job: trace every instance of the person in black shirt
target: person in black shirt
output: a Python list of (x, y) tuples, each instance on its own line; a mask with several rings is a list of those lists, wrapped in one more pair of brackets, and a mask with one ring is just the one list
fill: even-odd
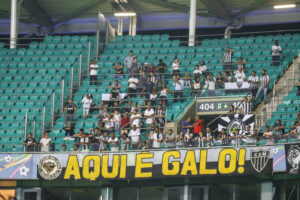
[(65, 127), (67, 123), (72, 123), (73, 116), (77, 115), (76, 114), (76, 106), (73, 102), (73, 100), (74, 99), (70, 98), (68, 103), (64, 109), (65, 117)]
[(222, 77), (222, 73), (218, 73), (218, 77), (216, 78), (217, 84), (217, 88), (222, 89), (224, 89), (225, 85), (225, 81), (223, 75)]
[(74, 128), (71, 123), (68, 123), (68, 127), (64, 127), (63, 129), (65, 130), (65, 137), (72, 137), (74, 134)]
[(23, 144), (26, 145), (27, 149), (27, 152), (34, 151), (35, 151), (35, 148), (37, 143), (35, 139), (33, 137), (32, 133), (30, 133), (29, 132), (28, 137), (24, 142)]
[(165, 63), (164, 63), (162, 59), (159, 59), (159, 63), (157, 67), (157, 69), (159, 81), (161, 81), (165, 79), (164, 75), (167, 69), (167, 67)]
[(285, 133), (285, 125), (282, 124), (281, 120), (277, 120), (273, 127), (273, 131), (276, 141), (280, 139)]

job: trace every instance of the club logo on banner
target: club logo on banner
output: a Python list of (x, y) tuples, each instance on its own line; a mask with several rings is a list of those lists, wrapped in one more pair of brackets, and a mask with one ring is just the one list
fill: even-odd
[(243, 131), (245, 131), (247, 125), (249, 125), (251, 130), (253, 130), (254, 124), (254, 115), (252, 114), (244, 115), (240, 114), (236, 114), (234, 115), (230, 115), (222, 117), (221, 116), (218, 122), (218, 131), (221, 131), (223, 127), (224, 128), (227, 130), (228, 130), (229, 134), (233, 134), (235, 130), (239, 130), (240, 135)]
[(270, 155), (270, 151), (264, 151), (261, 150), (257, 151), (251, 151), (251, 155), (250, 153), (251, 159), (251, 163), (253, 167), (257, 172), (261, 172), (266, 166), (269, 160)]
[(291, 174), (295, 175), (299, 174), (300, 160), (300, 145), (298, 144), (287, 144), (285, 145), (286, 161), (286, 168), (288, 173)]
[(61, 174), (62, 170), (61, 162), (60, 161), (57, 157), (48, 155), (50, 156), (46, 156), (42, 158), (41, 158), (38, 164), (38, 171), (40, 175), (40, 176), (47, 180), (52, 180), (57, 178)]

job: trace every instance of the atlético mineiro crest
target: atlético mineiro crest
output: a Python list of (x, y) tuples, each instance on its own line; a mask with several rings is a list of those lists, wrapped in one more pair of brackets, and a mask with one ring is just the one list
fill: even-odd
[(261, 172), (266, 166), (269, 160), (270, 155), (270, 151), (266, 150), (261, 150), (255, 151), (251, 150), (250, 155), (250, 157), (251, 163), (253, 167), (257, 172)]
[(290, 174), (297, 174), (299, 173), (300, 161), (300, 147), (297, 145), (290, 145), (290, 147), (286, 156), (287, 156), (287, 161), (291, 167), (291, 169), (289, 171)]

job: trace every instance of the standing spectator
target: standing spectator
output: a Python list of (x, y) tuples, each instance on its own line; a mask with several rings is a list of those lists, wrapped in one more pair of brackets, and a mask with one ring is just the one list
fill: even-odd
[(24, 142), (23, 144), (26, 146), (27, 153), (28, 152), (36, 151), (35, 150), (37, 142), (36, 141), (33, 137), (32, 133), (28, 133), (28, 137)]
[(264, 131), (263, 136), (266, 140), (266, 144), (269, 145), (273, 145), (274, 143), (274, 141), (273, 136), (274, 136), (272, 131), (271, 131), (269, 126), (266, 126), (265, 129), (265, 133)]
[(121, 115), (117, 109), (116, 109), (113, 114), (113, 118), (111, 119), (113, 119), (115, 132), (119, 133), (120, 131), (120, 127), (121, 119), (122, 119)]
[(206, 75), (207, 68), (206, 63), (202, 60), (200, 63), (200, 69), (202, 74), (205, 75)]
[(153, 82), (155, 86), (156, 88), (158, 84), (158, 79), (153, 72), (150, 72), (150, 78), (151, 82)]
[(62, 144), (61, 147), (60, 153), (61, 152), (66, 152), (67, 151), (67, 147), (66, 144)]
[(224, 81), (226, 82), (230, 82), (228, 83), (233, 82), (233, 80), (229, 72), (224, 71)]
[(155, 113), (155, 118), (154, 122), (158, 125), (160, 129), (163, 129), (165, 124), (165, 111), (163, 110), (161, 105), (158, 105), (157, 109)]
[(121, 150), (124, 151), (129, 149), (130, 141), (126, 133), (123, 133), (121, 136), (120, 143), (121, 141)]
[(115, 101), (119, 99), (120, 89), (123, 87), (119, 84), (118, 80), (115, 80), (113, 85), (110, 86), (111, 90), (110, 95), (110, 99), (111, 101)]
[(220, 89), (224, 89), (225, 87), (225, 81), (224, 77), (223, 77), (221, 72), (219, 72), (217, 78), (216, 77), (217, 88)]
[(273, 66), (277, 66), (280, 65), (280, 55), (282, 51), (281, 45), (280, 47), (278, 40), (275, 40), (271, 50), (272, 56)]
[(131, 126), (136, 126), (138, 129), (140, 126), (140, 120), (142, 117), (140, 113), (137, 113), (137, 111), (135, 108), (133, 112), (131, 115), (130, 122), (131, 120)]
[(124, 74), (123, 69), (123, 65), (122, 67), (121, 62), (117, 62), (117, 64), (116, 66), (114, 65), (111, 67), (115, 70), (115, 74), (114, 78), (123, 79), (123, 72)]
[(92, 106), (93, 102), (92, 95), (90, 94), (88, 94), (82, 99), (81, 104), (83, 104), (83, 116), (85, 120), (88, 117), (90, 109)]
[(176, 56), (172, 64), (171, 68), (171, 72), (172, 76), (175, 76), (180, 75), (180, 64), (177, 57)]
[(137, 91), (137, 87), (139, 83), (139, 82), (135, 75), (133, 75), (130, 79), (129, 77), (128, 83), (129, 87), (128, 85), (128, 96), (131, 97), (136, 97)]
[(249, 63), (247, 62), (249, 61), (244, 61), (242, 57), (239, 57), (238, 61), (233, 64), (236, 64), (238, 67), (239, 70), (240, 68), (244, 70), (245, 68), (245, 64)]
[(201, 77), (202, 73), (202, 70), (200, 70), (199, 65), (196, 65), (194, 71), (193, 72), (194, 80), (196, 80), (196, 79)]
[(148, 72), (148, 63), (145, 63), (141, 65), (140, 70), (142, 72)]
[(246, 76), (244, 72), (242, 67), (240, 65), (238, 69), (235, 73), (235, 81), (239, 84), (240, 82), (240, 84), (244, 82), (246, 80)]
[(193, 128), (192, 121), (191, 123), (191, 118), (189, 115), (186, 120), (183, 120), (181, 126), (182, 124), (182, 131), (184, 135), (187, 133), (187, 130)]
[(114, 123), (113, 119), (112, 119), (110, 114), (106, 116), (103, 120), (104, 123), (105, 121), (105, 127), (108, 132), (111, 132), (112, 131), (114, 127)]
[[(229, 144), (229, 137), (228, 133), (227, 133), (225, 128), (222, 128), (220, 133), (219, 133), (217, 137), (218, 141), (218, 143), (219, 143), (223, 146), (225, 146)], [(217, 141), (216, 142), (217, 144)]]
[(99, 67), (97, 64), (97, 61), (94, 61), (93, 64), (91, 64), (89, 68), (90, 70), (90, 85), (97, 85), (97, 71)]
[(47, 133), (45, 133), (44, 137), (42, 137), (39, 144), (40, 144), (41, 150), (43, 152), (48, 152), (49, 150), (49, 149), (51, 142), (51, 138), (49, 138), (49, 134)]
[(128, 132), (128, 130), (130, 126), (130, 118), (128, 116), (128, 112), (126, 112), (121, 120), (120, 125), (121, 123), (121, 135), (125, 133), (127, 134)]
[(215, 96), (216, 83), (216, 79), (214, 78), (212, 73), (209, 73), (209, 74), (205, 81), (205, 87), (207, 90), (207, 94), (209, 97), (214, 96)]
[(156, 69), (154, 65), (152, 63), (148, 69), (148, 72), (149, 74), (152, 73), (155, 75), (156, 73)]
[(133, 50), (131, 50), (129, 54), (130, 55), (126, 57), (124, 61), (124, 64), (127, 69), (128, 75), (129, 73), (129, 77), (131, 77), (132, 72), (133, 74), (132, 70), (132, 66), (134, 57), (133, 54)]
[(99, 149), (99, 140), (101, 135), (100, 132), (99, 128), (94, 128), (96, 129), (91, 129), (90, 133), (91, 131), (91, 134), (89, 136), (90, 146), (90, 150), (93, 151), (98, 151)]
[(228, 113), (231, 114), (236, 114), (236, 110), (234, 106), (235, 105), (231, 105), (230, 104)]
[(185, 135), (184, 136), (184, 141), (187, 147), (191, 147), (194, 146), (194, 138), (193, 133), (190, 132), (190, 129), (187, 129), (187, 131)]
[(266, 105), (267, 101), (267, 96), (268, 86), (270, 82), (270, 78), (269, 77), (266, 73), (266, 71), (264, 68), (262, 71), (262, 76), (260, 78), (259, 82), (260, 86), (256, 95), (255, 100), (257, 100), (261, 92), (263, 92), (264, 98), (264, 102)]
[(85, 133), (84, 132), (83, 137), (81, 137), (79, 141), (79, 145), (80, 145), (83, 152), (88, 152), (89, 150), (89, 146), (90, 142), (89, 137), (87, 133)]
[(192, 78), (191, 78), (189, 73), (187, 71), (185, 74), (185, 77), (183, 77), (184, 83), (184, 87), (187, 88), (191, 88), (192, 84), (191, 82)]
[(134, 57), (131, 70), (133, 74), (137, 76), (138, 78), (139, 70), (139, 65), (137, 57)]
[(131, 141), (131, 145), (133, 150), (137, 150), (141, 143), (141, 137), (140, 130), (139, 128), (138, 130), (136, 125), (133, 125), (131, 130), (130, 131), (128, 135), (130, 137)]
[(173, 102), (176, 103), (179, 99), (183, 104), (184, 100), (183, 97), (183, 93), (184, 81), (180, 79), (180, 75), (178, 75), (178, 76), (174, 78), (173, 87), (174, 85), (174, 98)]
[(154, 106), (156, 105), (157, 95), (156, 91), (157, 90), (153, 89), (150, 95), (150, 97), (151, 105)]
[(106, 150), (106, 148), (108, 141), (109, 137), (108, 139), (108, 132), (106, 131), (102, 133), (104, 134), (100, 136), (99, 141), (99, 149), (100, 153)]
[(161, 143), (163, 140), (163, 135), (162, 135), (157, 127), (155, 127), (154, 132), (152, 134), (152, 139), (151, 137), (152, 141), (152, 148), (156, 149), (160, 149), (161, 145)]
[(229, 48), (228, 46), (226, 49), (226, 51), (223, 55), (222, 64), (224, 68), (224, 71), (229, 72), (231, 75), (232, 73), (233, 68), (232, 65), (232, 59), (234, 51), (234, 50)]
[(141, 97), (145, 96), (143, 92), (144, 92), (144, 88), (147, 82), (147, 78), (146, 73), (145, 71), (142, 71), (140, 76), (139, 77), (139, 83), (138, 88), (139, 96)]
[(184, 140), (185, 136), (182, 130), (176, 137), (176, 148), (184, 148), (185, 147), (185, 143)]
[(192, 89), (195, 96), (197, 97), (201, 95), (201, 91), (202, 85), (200, 81), (200, 77), (196, 78), (196, 79), (192, 84)]
[(240, 133), (239, 129), (236, 129), (236, 131), (235, 129), (231, 135), (231, 144), (235, 146), (241, 146), (242, 142), (242, 137), (243, 137)]
[(248, 79), (249, 87), (251, 91), (252, 97), (255, 97), (256, 96), (259, 79), (258, 76), (257, 76), (255, 71), (252, 71), (251, 74)]
[(159, 63), (157, 67), (158, 77), (160, 82), (164, 80), (165, 79), (165, 75), (167, 68), (166, 64), (164, 63), (162, 59), (159, 59)]
[(213, 133), (211, 131), (210, 127), (206, 127), (206, 131), (205, 133), (204, 140), (209, 147), (214, 146), (215, 142), (215, 139)]
[(71, 97), (68, 102), (68, 103), (64, 109), (65, 117), (65, 122), (64, 124), (66, 127), (67, 123), (72, 123), (73, 117), (74, 116), (76, 115), (76, 110), (77, 112), (76, 106), (73, 102), (73, 100)]
[(249, 102), (247, 97), (245, 97), (244, 96), (243, 101), (240, 106), (241, 113), (245, 115), (248, 114), (252, 113), (251, 112), (251, 108), (252, 106), (250, 102)]
[(116, 152), (119, 151), (119, 142), (117, 137), (115, 137), (115, 133), (111, 133), (111, 135), (109, 139), (108, 140), (108, 144), (110, 144), (110, 147), (112, 152)]
[(148, 76), (147, 81), (144, 87), (143, 92), (145, 95), (146, 99), (149, 99), (150, 98), (150, 94), (155, 87), (155, 85), (153, 81), (152, 83), (150, 76), (149, 78)]
[(175, 135), (172, 130), (173, 129), (169, 129), (167, 134), (166, 134), (165, 138), (164, 142), (165, 141), (168, 148), (175, 148), (176, 146), (176, 139)]
[(255, 133), (254, 132), (250, 130), (250, 126), (248, 125), (247, 124), (246, 129), (247, 130), (243, 131), (242, 136), (242, 140), (245, 144), (250, 145), (255, 145), (256, 143)]
[(193, 131), (194, 135), (198, 135), (201, 131), (202, 133), (203, 126), (203, 122), (198, 115), (195, 115), (195, 122), (193, 124)]
[(147, 130), (150, 129), (153, 123), (153, 118), (155, 113), (154, 112), (153, 108), (150, 107), (150, 105), (148, 105), (147, 108), (144, 113), (144, 117), (146, 118), (146, 123), (145, 121), (146, 125), (146, 128)]
[(162, 87), (160, 91), (160, 100), (162, 100), (163, 105), (167, 105), (168, 101), (167, 99), (167, 95), (171, 93), (171, 89), (170, 91), (167, 87), (166, 89), (166, 86), (164, 82), (162, 85)]

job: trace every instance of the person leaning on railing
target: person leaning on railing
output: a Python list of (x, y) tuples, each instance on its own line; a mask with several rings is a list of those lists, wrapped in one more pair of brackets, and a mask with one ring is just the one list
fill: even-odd
[(28, 137), (24, 142), (23, 144), (27, 147), (26, 148), (27, 152), (35, 151), (36, 149), (37, 142), (36, 141), (33, 137), (32, 133), (28, 133)]

